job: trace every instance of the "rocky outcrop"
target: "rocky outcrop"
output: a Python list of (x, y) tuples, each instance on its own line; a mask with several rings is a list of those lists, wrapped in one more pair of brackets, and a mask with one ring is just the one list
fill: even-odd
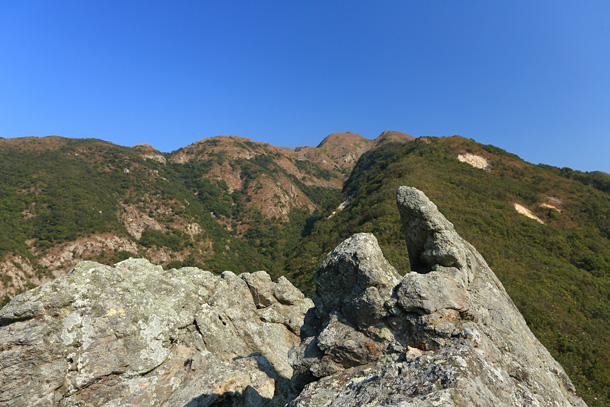
[(130, 259), (111, 267), (91, 262), (80, 263), (69, 274), (14, 298), (0, 313), (0, 405), (5, 406), (270, 406), (472, 406), (585, 406), (562, 368), (535, 338), (504, 289), (479, 253), (458, 235), (453, 226), (421, 191), (401, 186), (396, 194), (412, 271), (401, 277), (385, 258), (373, 234), (354, 234), (328, 255), (315, 274), (316, 289), (310, 301), (284, 277), (275, 282), (263, 271), (237, 276), (227, 270), (219, 276), (194, 268), (164, 270), (144, 260)]
[(413, 271), (401, 278), (384, 258), (375, 238), (369, 234), (358, 234), (345, 241), (329, 254), (316, 273), (315, 309), (307, 315), (303, 329), (303, 342), (291, 351), (290, 358), (300, 385), (310, 382), (289, 406), (349, 406), (372, 405), (413, 406), (584, 406), (565, 372), (533, 335), (501, 284), (476, 250), (459, 236), (452, 225), (422, 192), (413, 188), (400, 187), (396, 196)]
[(111, 267), (91, 262), (80, 263), (69, 274), (14, 298), (0, 313), (0, 406), (206, 406), (215, 404), (243, 406), (283, 405), (294, 396), (291, 383), (292, 369), (287, 360), (288, 349), (299, 342), (299, 330), (306, 312), (313, 304), (283, 277), (274, 283), (264, 271), (239, 276), (227, 271), (218, 276), (195, 268), (164, 270), (144, 260), (130, 259)]

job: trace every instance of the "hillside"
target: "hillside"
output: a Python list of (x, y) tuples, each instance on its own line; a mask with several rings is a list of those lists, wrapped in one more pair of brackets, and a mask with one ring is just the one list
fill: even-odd
[[(276, 276), (282, 273), (285, 257), (308, 230), (313, 221), (339, 203), (339, 193), (349, 173), (364, 150), (347, 142), (340, 133), (328, 137), (317, 147), (308, 147), (303, 150), (281, 148), (235, 136), (226, 136), (204, 139), (171, 153), (162, 153), (147, 145), (123, 147), (99, 140), (52, 137), (0, 140), (0, 226), (4, 230), (0, 240), (0, 297), (5, 302), (17, 293), (65, 273), (81, 260), (93, 260), (105, 263), (113, 263), (131, 256), (144, 257), (168, 267), (195, 265), (217, 272), (229, 269), (239, 272), (264, 268)], [(369, 148), (384, 144), (385, 135), (371, 141), (350, 133)], [(307, 154), (319, 158), (309, 160)]]
[[(350, 197), (350, 204), (331, 218), (316, 223), (310, 236), (303, 240), (287, 264), (288, 276), (298, 286), (309, 293), (313, 288), (313, 271), (327, 251), (355, 232), (369, 232), (376, 236), (385, 255), (401, 274), (409, 270), (408, 259), (403, 254), (404, 248), (394, 196), (398, 185), (408, 185), (423, 190), (452, 221), (460, 234), (478, 248), (498, 276), (536, 335), (564, 367), (589, 405), (604, 406), (610, 404), (610, 329), (607, 322), (610, 317), (610, 198), (599, 183), (598, 189), (585, 184), (598, 175), (530, 164), (493, 146), (485, 146), (460, 137), (419, 139), (412, 143), (388, 145), (362, 155), (343, 190), (344, 198)], [(467, 154), (484, 159), (488, 166), (473, 167), (477, 160), (461, 161)], [(524, 208), (539, 221), (520, 214), (515, 208)]]
[(414, 137), (404, 133), (396, 131), (384, 131), (375, 139), (371, 140), (355, 133), (347, 132), (330, 134), (316, 147), (298, 147), (293, 150), (297, 153), (299, 158), (314, 162), (327, 167), (338, 169), (344, 174), (348, 176), (351, 170), (360, 156), (365, 152), (385, 144), (392, 142), (405, 142), (414, 140)]

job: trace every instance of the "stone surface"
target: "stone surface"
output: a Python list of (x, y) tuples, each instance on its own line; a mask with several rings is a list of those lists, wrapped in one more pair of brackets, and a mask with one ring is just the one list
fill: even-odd
[(313, 304), (284, 278), (275, 283), (263, 272), (238, 276), (228, 271), (219, 276), (194, 268), (165, 271), (145, 260), (130, 259), (110, 267), (91, 262), (80, 263), (67, 275), (17, 297), (0, 311), (0, 405), (9, 407), (24, 406), (205, 406), (214, 404), (244, 406), (283, 405), (294, 396), (291, 383), (292, 369), (287, 360), (288, 349), (299, 342), (298, 332), (306, 312)]
[(488, 406), (585, 406), (584, 402), (575, 394), (574, 387), (561, 367), (533, 335), (501, 284), (478, 252), (458, 235), (453, 226), (421, 191), (401, 186), (396, 193), (412, 269), (398, 282), (396, 272), (387, 264), (372, 235), (355, 235), (338, 246), (321, 265), (316, 274), (315, 312), (308, 313), (303, 330), (303, 341), (290, 352), (290, 360), (295, 370), (296, 383), (306, 387), (289, 406)]

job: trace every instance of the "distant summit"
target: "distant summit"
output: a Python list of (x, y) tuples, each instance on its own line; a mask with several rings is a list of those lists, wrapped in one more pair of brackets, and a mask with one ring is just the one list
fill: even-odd
[(415, 140), (415, 137), (398, 131), (384, 131), (376, 139), (372, 140), (378, 145), (389, 142), (399, 142), (410, 141)]
[(405, 142), (414, 140), (415, 137), (396, 131), (385, 131), (374, 139), (368, 139), (356, 133), (348, 132), (333, 133), (329, 135), (316, 147), (298, 147), (293, 150), (303, 157), (313, 161), (324, 163), (331, 163), (336, 167), (344, 171), (352, 168), (361, 155), (370, 150), (381, 146), (390, 142)]

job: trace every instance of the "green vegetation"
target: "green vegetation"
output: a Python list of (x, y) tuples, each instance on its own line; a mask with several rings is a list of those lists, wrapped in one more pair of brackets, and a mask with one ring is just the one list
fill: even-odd
[(26, 248), (24, 241), (28, 238), (37, 238), (37, 247), (43, 250), (62, 242), (71, 240), (88, 234), (110, 232), (121, 228), (114, 212), (117, 194), (126, 188), (129, 178), (138, 174), (126, 174), (122, 171), (128, 168), (135, 169), (131, 161), (136, 157), (125, 156), (121, 158), (118, 153), (105, 157), (108, 166), (102, 171), (97, 171), (89, 165), (84, 165), (89, 154), (108, 143), (88, 140), (74, 140), (60, 148), (39, 153), (27, 151), (0, 151), (0, 173), (4, 179), (0, 186), (0, 226), (4, 232), (0, 240), (0, 256), (8, 252), (23, 252)]
[(560, 168), (544, 165), (540, 166), (555, 174), (566, 178), (576, 180), (586, 185), (588, 185), (603, 192), (610, 193), (610, 175), (599, 172), (584, 172), (575, 170), (565, 167), (560, 169)]
[[(492, 146), (485, 146), (458, 137), (383, 146), (362, 156), (344, 188), (344, 196), (353, 196), (351, 205), (331, 219), (316, 222), (310, 235), (301, 242), (287, 264), (288, 276), (307, 292), (313, 289), (313, 271), (325, 254), (341, 241), (357, 231), (375, 233), (388, 260), (401, 272), (409, 270), (408, 258), (400, 229), (400, 221), (395, 202), (395, 189), (402, 184), (422, 189), (455, 226), (458, 232), (481, 252), (502, 282), (535, 334), (567, 371), (581, 394), (592, 407), (610, 405), (610, 301), (610, 234), (608, 229), (610, 210), (608, 195), (582, 183), (557, 176), (555, 170), (525, 163), (517, 157)], [(461, 163), (455, 158), (459, 152), (469, 152), (487, 157), (491, 161), (492, 173)], [(514, 202), (529, 208), (547, 224), (542, 224), (518, 214), (513, 207)], [(559, 209), (540, 207), (544, 203), (551, 203)]]
[(304, 172), (310, 173), (316, 177), (322, 179), (329, 181), (338, 177), (335, 174), (328, 170), (320, 167), (309, 161), (303, 160), (295, 160), (294, 162), (298, 169)]
[(186, 234), (180, 230), (174, 229), (163, 232), (159, 230), (147, 229), (143, 232), (139, 242), (144, 247), (150, 248), (154, 246), (161, 247), (166, 247), (173, 251), (179, 252), (191, 243), (190, 240)]
[[(264, 269), (281, 275), (284, 258), (293, 249), (305, 230), (319, 214), (294, 209), (289, 215), (290, 222), (266, 218), (255, 208), (247, 203), (248, 198), (240, 191), (231, 192), (224, 181), (206, 177), (215, 164), (222, 164), (228, 160), (224, 154), (209, 154), (211, 158), (180, 164), (171, 163), (167, 165), (143, 159), (136, 150), (97, 140), (58, 139), (54, 148), (0, 148), (0, 209), (0, 259), (11, 253), (28, 258), (36, 269), (41, 269), (36, 258), (59, 244), (106, 232), (136, 241), (140, 249), (138, 253), (124, 252), (103, 252), (92, 260), (108, 263), (118, 262), (130, 256), (145, 256), (147, 249), (163, 250), (179, 254), (185, 260), (170, 260), (169, 266), (193, 265), (219, 272), (225, 270), (242, 271)], [(125, 204), (165, 225), (170, 225), (178, 218), (200, 226), (201, 233), (191, 236), (171, 225), (166, 231), (145, 229), (139, 241), (130, 236), (118, 215), (124, 212)], [(231, 165), (240, 166), (247, 185), (254, 186), (260, 176), (288, 175), (268, 155), (259, 155), (249, 160), (232, 160)], [(333, 204), (340, 191), (306, 186), (293, 176), (293, 182), (325, 206)], [(25, 242), (29, 239), (33, 242), (31, 247)]]

